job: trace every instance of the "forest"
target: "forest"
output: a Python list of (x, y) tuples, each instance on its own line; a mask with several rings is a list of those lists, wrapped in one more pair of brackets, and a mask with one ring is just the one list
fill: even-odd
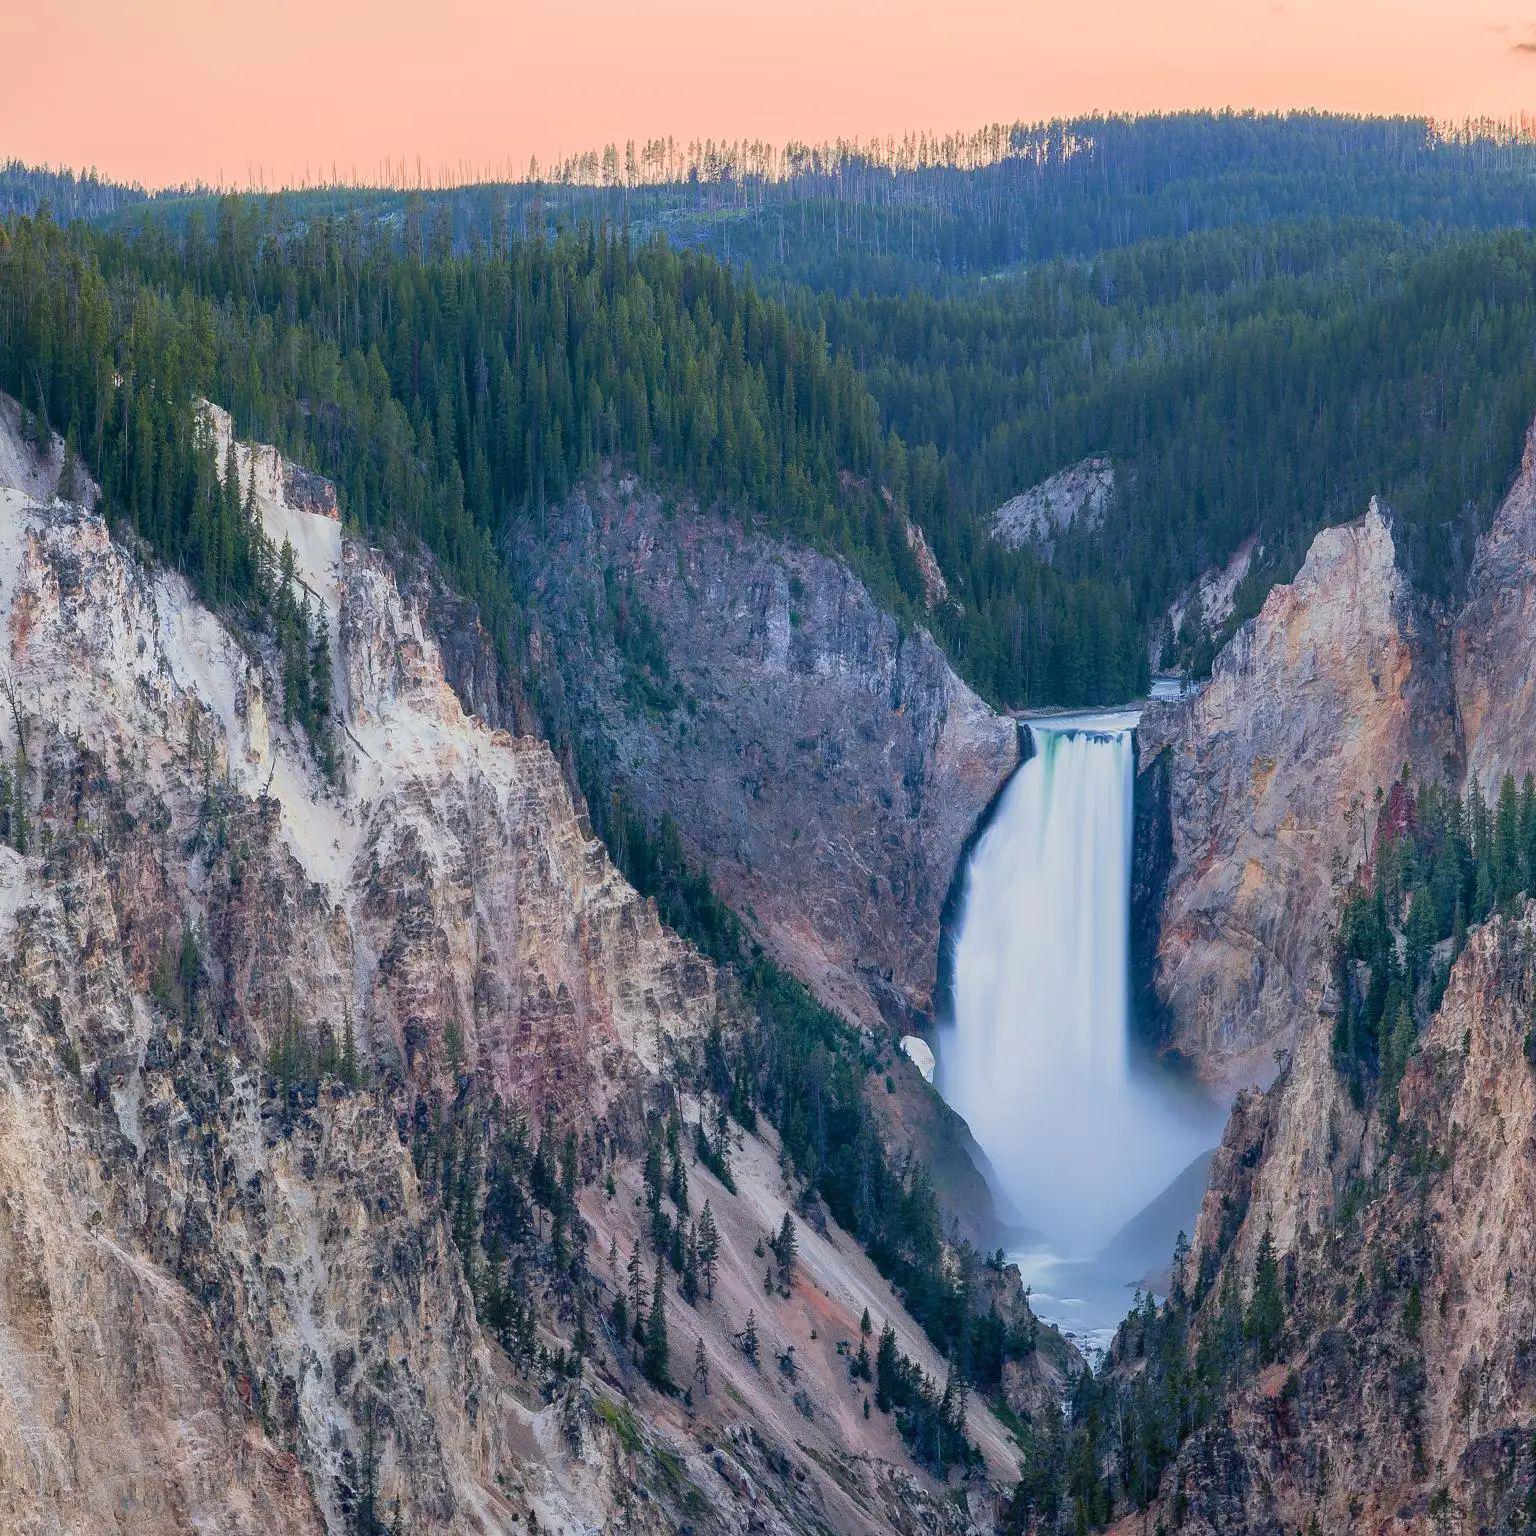
[[(674, 489), (844, 557), (900, 617), (932, 628), (962, 675), (994, 703), (1028, 707), (1116, 702), (1145, 690), (1149, 663), (1203, 669), (1219, 641), (1295, 570), (1319, 527), (1358, 516), (1375, 493), (1395, 515), (1401, 557), (1423, 589), (1451, 599), (1515, 464), (1536, 397), (1532, 303), (1533, 144), (1516, 125), (1193, 113), (992, 127), (973, 134), (813, 146), (639, 141), (471, 187), (405, 190), (336, 185), (240, 199), (193, 189), (160, 194), (13, 164), (0, 173), (0, 212), (73, 216), (72, 248), (114, 287), (116, 314), (147, 296), (199, 333), (172, 370), (199, 359), (198, 387), (232, 407), (240, 430), (275, 440), (339, 480), (349, 515), (377, 536), (423, 537), (515, 646), (518, 574), (500, 559), (509, 525), (557, 499), (601, 460), (621, 458)], [(1115, 501), (1101, 529), (1074, 529), (1044, 558), (991, 537), (993, 508), (1090, 454), (1114, 465)], [(1201, 572), (1222, 565), (1253, 535), (1261, 552), (1218, 634), (1171, 635), (1167, 613)], [(954, 599), (928, 612), (902, 519), (921, 526)]]
[[(182, 571), (212, 606), (273, 643), (282, 659), (286, 704), (331, 772), (325, 635), (214, 449), (197, 402), (227, 405), (239, 436), (269, 441), (334, 480), (347, 523), (409, 563), (424, 551), (479, 609), (510, 673), (520, 671), (529, 579), (512, 560), (513, 534), (611, 464), (756, 529), (842, 557), (905, 624), (929, 626), (963, 677), (996, 705), (1117, 703), (1145, 692), (1154, 658), (1194, 670), (1300, 561), (1318, 528), (1357, 516), (1377, 494), (1394, 516), (1401, 560), (1431, 602), (1454, 602), (1536, 407), (1536, 207), (1529, 138), (1494, 126), (1193, 114), (996, 129), (972, 138), (818, 147), (640, 144), (511, 181), (440, 191), (327, 187), (280, 197), (143, 193), (86, 176), (0, 167), (0, 377), (39, 443), (65, 439), (65, 475), (90, 474), (112, 525)], [(868, 1337), (861, 1368), (921, 1459), (939, 1474), (968, 1460), (955, 1406), (1040, 1345), (993, 1306), (981, 1256), (945, 1260), (937, 1204), (924, 1176), (882, 1147), (866, 1098), (881, 1058), (766, 958), (684, 855), (674, 827), (645, 824), (583, 781), (598, 832), (664, 917), (732, 976), (760, 1030), (711, 1042), (690, 1083), (739, 1124), (771, 1119), (799, 1185), (862, 1241), (953, 1366), (945, 1393)], [(1494, 807), (1429, 785), (1394, 786), (1369, 882), (1352, 895), (1337, 936), (1338, 1064), (1361, 1103), (1378, 1096), (1389, 1119), (1399, 1073), (1465, 933), (1536, 877), (1536, 792), (1505, 784)], [(1272, 1254), (1261, 1247), (1250, 1301), (1218, 1295), (1193, 1357), (1187, 1332), (1210, 1277), (1132, 1314), (1115, 1349), (1140, 1372), (1081, 1376), (1064, 1422), (1029, 1432), (1012, 1528), (1067, 1520), (1084, 1529), (1151, 1497), (1160, 1473), (1236, 1372), (1271, 1359), (1285, 1318)], [(476, 1166), (465, 1149), (492, 1136), (468, 1085), (437, 1123), (417, 1128), (418, 1167), (458, 1214), (473, 1172), (496, 1192), (485, 1221), (455, 1220), (478, 1303), (511, 1350), (527, 1341), (515, 1267), (534, 1206), (552, 1216), (546, 1265), (570, 1265), (571, 1171), (547, 1135), (498, 1125), (499, 1163)], [(673, 1382), (657, 1312), (664, 1267), (698, 1288), (698, 1220), (675, 1176), (682, 1125), (648, 1127), (654, 1298), (607, 1325), (635, 1343), (653, 1383)], [(991, 536), (997, 505), (1090, 454), (1112, 460), (1116, 488), (1102, 527), (1071, 529), (1046, 556)], [(1263, 550), (1218, 635), (1170, 634), (1168, 607), (1250, 537)], [(292, 1093), (323, 1069), (357, 1077), (349, 1047), (324, 1069), (290, 1041), (270, 1071)], [(920, 527), (949, 582), (950, 600), (928, 608), (907, 525)], [(0, 836), (26, 846), (25, 807), (0, 775)], [(698, 1158), (729, 1179), (724, 1123), (695, 1129)]]

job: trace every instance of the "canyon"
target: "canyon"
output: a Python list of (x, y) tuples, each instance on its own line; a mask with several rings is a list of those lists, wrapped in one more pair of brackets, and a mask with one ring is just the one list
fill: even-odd
[[(29, 821), (24, 847), (0, 849), (0, 1006), (9, 1089), (1, 1115), (0, 1516), (17, 1531), (348, 1530), (364, 1500), (413, 1530), (967, 1531), (995, 1520), (1020, 1454), (1005, 1425), (973, 1397), (967, 1423), (981, 1460), (957, 1490), (915, 1468), (888, 1415), (867, 1416), (846, 1352), (866, 1309), (935, 1383), (947, 1367), (852, 1236), (798, 1198), (771, 1127), (735, 1132), (730, 1184), (696, 1161), (689, 1179), (720, 1222), (722, 1269), (709, 1301), (673, 1304), (674, 1350), (696, 1337), (712, 1387), (684, 1402), (645, 1387), (623, 1342), (607, 1338), (574, 1378), (514, 1361), (484, 1325), (451, 1221), (420, 1162), (420, 1103), (496, 1100), (573, 1136), (590, 1295), (622, 1293), (621, 1256), (644, 1237), (643, 1126), (658, 1113), (703, 1114), (687, 1070), (713, 1036), (750, 1027), (734, 982), (673, 932), (615, 869), (571, 787), (579, 768), (529, 729), (542, 719), (647, 819), (667, 818), (769, 955), (879, 1044), (872, 1093), (889, 1144), (929, 1160), (956, 1231), (981, 1238), (997, 1221), (963, 1126), (890, 1042), (940, 1006), (940, 937), (978, 827), (1021, 759), (1018, 726), (963, 687), (927, 634), (891, 619), (837, 560), (603, 476), (550, 515), (530, 633), (532, 696), (501, 672), (475, 614), (425, 565), (403, 571), (342, 529), (332, 489), (269, 448), (233, 442), (227, 415), (205, 416), (330, 634), (338, 733), (333, 774), (285, 711), (270, 657), (115, 537), (89, 506), (51, 497), (56, 474), (0, 411), (0, 580), (8, 709), (0, 737)], [(1530, 1480), (1525, 1225), (1536, 1107), (1525, 1049), (1536, 928), (1529, 914), (1474, 930), (1404, 1077), (1392, 1135), (1335, 1069), (1329, 945), (1341, 900), (1373, 858), (1390, 785), (1525, 772), (1536, 678), (1523, 637), (1536, 595), (1536, 466), (1526, 464), (1481, 544), (1461, 613), (1447, 620), (1402, 575), (1387, 507), (1317, 535), (1300, 569), (1226, 645), (1199, 690), (1146, 705), (1137, 733), (1131, 953), (1140, 1028), (1163, 1053), (1236, 1097), (1182, 1276), (1199, 1293), (1194, 1336), (1219, 1327), (1219, 1297), (1248, 1291), (1264, 1238), (1279, 1255), (1288, 1299), (1284, 1358), (1233, 1389), (1176, 1452), (1154, 1503), (1167, 1530), (1419, 1529), (1449, 1507), (1493, 1529), (1514, 1516)], [(1052, 1414), (1079, 1357), (1043, 1327), (1038, 1349), (1008, 1370), (1006, 1402), (1029, 1424)], [(271, 1061), (295, 1037), (348, 1041), (361, 1081), (274, 1087)], [(764, 1293), (762, 1246), (791, 1207), (800, 1213), (799, 1275), (788, 1296)], [(548, 1274), (530, 1280), (545, 1354), (567, 1348), (578, 1318)], [(738, 1343), (749, 1312), (789, 1369), (750, 1361)], [(1032, 1328), (1015, 1272), (985, 1281)]]
[[(459, 656), (481, 654), (472, 615), (429, 613), (430, 579), (402, 584), (387, 561), (341, 528), (331, 487), (264, 447), (233, 444), (227, 415), (204, 412), (218, 460), (235, 464), (273, 543), (292, 549), (297, 584), (328, 625), (337, 728), (333, 774), (285, 711), (271, 656), (200, 603), (179, 575), (150, 567), (82, 502), (60, 502), (9, 406), (0, 420), (0, 596), (11, 839), (0, 865), (0, 1525), (18, 1532), (347, 1531), (364, 1518), (417, 1531), (966, 1531), (1015, 1476), (1017, 1447), (975, 1397), (966, 1428), (981, 1458), (962, 1486), (945, 1488), (914, 1466), (889, 1414), (868, 1414), (845, 1352), (866, 1309), (932, 1381), (947, 1367), (856, 1242), (821, 1212), (803, 1210), (795, 1281), (765, 1297), (758, 1254), (797, 1197), (770, 1127), (735, 1133), (730, 1184), (696, 1163), (691, 1188), (718, 1218), (721, 1263), (710, 1299), (670, 1305), (677, 1373), (697, 1340), (712, 1389), (682, 1401), (641, 1385), (625, 1341), (601, 1334), (585, 1369), (558, 1371), (580, 1317), (557, 1273), (526, 1272), (535, 1350), (516, 1362), (486, 1329), (450, 1214), (432, 1183), (445, 1131), (422, 1115), (501, 1105), (568, 1137), (588, 1258), (573, 1294), (587, 1307), (623, 1287), (603, 1258), (641, 1240), (643, 1125), (659, 1112), (701, 1117), (682, 1064), (745, 1021), (733, 989), (618, 875), (547, 745), (473, 717), (448, 682), (438, 628), (460, 636)], [(1043, 1329), (1040, 1348), (1011, 1368), (1010, 1398), (1022, 1413), (1048, 1412), (1071, 1354)], [(283, 1067), (302, 1046), (342, 1064), (313, 1078)], [(504, 1121), (466, 1118), (489, 1161)], [(766, 1359), (749, 1360), (738, 1340), (754, 1308)], [(1001, 766), (1011, 739), (984, 738)], [(990, 754), (965, 772), (1003, 772)], [(1032, 1326), (1014, 1278), (1015, 1317)]]
[[(1536, 235), (1529, 123), (1181, 110), (835, 143), (618, 143), (477, 184), (387, 160), (377, 187), (321, 175), (272, 195), (189, 185), (162, 193), (11, 159), (0, 170), (0, 1523), (3, 1536), (1081, 1536), (1530, 1536), (1536, 1529), (1536, 427)], [(214, 62), (234, 113), (272, 83), (240, 51)], [(319, 97), (336, 61), (287, 38), (281, 75)]]

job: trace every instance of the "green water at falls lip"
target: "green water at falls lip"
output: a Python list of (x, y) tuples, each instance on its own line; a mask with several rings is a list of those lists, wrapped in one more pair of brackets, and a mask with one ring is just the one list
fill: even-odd
[[(1036, 751), (1012, 778), (970, 860), (954, 953), (953, 1020), (940, 1035), (938, 1086), (971, 1127), (999, 1196), (1041, 1237), (1040, 1263), (1051, 1263), (1064, 1309), (1080, 1299), (1069, 1292), (1090, 1285), (1103, 1302), (1142, 1273), (1098, 1276), (1099, 1250), (1215, 1139), (1216, 1127), (1133, 1062), (1130, 1046), (1129, 936), (1134, 727), (1140, 713), (1133, 709), (1056, 716), (1029, 722)], [(1115, 1322), (1131, 1299), (1128, 1291), (1116, 1300)]]

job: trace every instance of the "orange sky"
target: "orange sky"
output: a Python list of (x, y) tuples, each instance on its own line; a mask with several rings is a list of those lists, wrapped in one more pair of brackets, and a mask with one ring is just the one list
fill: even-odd
[(942, 130), (1098, 108), (1137, 110), (1191, 106), (1315, 107), (1455, 116), (1536, 111), (1536, 0), (881, 0), (264, 0), (0, 0), (0, 156), (85, 167), (158, 186), (187, 179), (297, 181), (338, 170), (376, 179), (385, 156), (433, 167), (517, 165), (615, 140), (656, 135), (817, 139), (927, 128)]

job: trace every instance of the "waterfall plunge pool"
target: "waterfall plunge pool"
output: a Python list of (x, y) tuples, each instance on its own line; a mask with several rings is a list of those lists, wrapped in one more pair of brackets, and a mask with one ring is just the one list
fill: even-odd
[(1191, 1230), (1221, 1122), (1219, 1107), (1167, 1074), (1132, 1042), (1129, 960), (1135, 710), (1043, 718), (1028, 723), (1034, 752), (1007, 783), (969, 859), (952, 943), (949, 1018), (938, 1032), (936, 1086), (971, 1129), (1000, 1210), (1021, 1232), (1009, 1257), (1019, 1263), (1039, 1315), (1090, 1346), (1105, 1344), (1128, 1309), (1135, 1287), (1168, 1262), (1178, 1229)]

